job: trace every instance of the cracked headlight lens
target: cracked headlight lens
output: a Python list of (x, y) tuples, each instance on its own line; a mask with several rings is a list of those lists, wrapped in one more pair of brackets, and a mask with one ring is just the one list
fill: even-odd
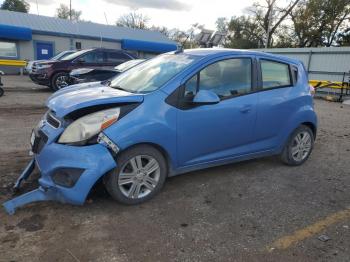
[(117, 121), (119, 117), (120, 113), (120, 107), (111, 109), (100, 111), (86, 115), (76, 120), (69, 125), (62, 134), (59, 139), (58, 143), (66, 144), (75, 143), (80, 143), (88, 140), (95, 136), (102, 131)]

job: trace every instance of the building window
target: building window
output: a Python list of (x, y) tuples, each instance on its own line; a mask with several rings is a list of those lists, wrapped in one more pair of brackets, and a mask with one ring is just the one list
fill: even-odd
[(17, 50), (16, 43), (0, 41), (0, 57), (17, 58)]
[(81, 42), (76, 42), (75, 45), (76, 49), (78, 50), (82, 49), (82, 45)]

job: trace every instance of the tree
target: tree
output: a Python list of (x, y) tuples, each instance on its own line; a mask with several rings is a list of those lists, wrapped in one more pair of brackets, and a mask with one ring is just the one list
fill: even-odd
[(116, 23), (117, 26), (133, 28), (138, 29), (147, 29), (148, 27), (149, 17), (141, 13), (135, 11), (127, 14), (125, 14), (119, 17)]
[(167, 37), (169, 37), (170, 33), (167, 27), (163, 26), (156, 26), (152, 25), (154, 26), (150, 27), (150, 30), (159, 32), (161, 33)]
[(266, 47), (272, 46), (273, 37), (276, 31), (283, 22), (287, 19), (289, 15), (296, 6), (300, 0), (287, 1), (288, 5), (280, 5), (281, 1), (275, 0), (265, 0), (265, 4), (260, 4), (260, 2), (254, 3), (250, 10), (258, 24), (265, 32), (265, 43)]
[(29, 12), (30, 6), (26, 1), (22, 0), (5, 0), (2, 4), (0, 9), (5, 10), (20, 12), (27, 13)]
[(228, 30), (228, 19), (224, 17), (219, 17), (218, 19), (217, 17), (216, 23), (215, 21), (217, 31), (224, 33), (226, 33)]
[(263, 47), (264, 43), (264, 32), (257, 22), (253, 17), (247, 16), (235, 16), (231, 18), (231, 19), (228, 25), (228, 34), (226, 42), (224, 47), (235, 48), (241, 48), (245, 49), (254, 48), (259, 48)]
[(76, 21), (80, 20), (80, 17), (82, 13), (81, 11), (78, 11), (74, 9), (69, 10), (71, 9), (66, 5), (62, 4), (60, 4), (59, 8), (56, 9), (56, 17), (63, 19), (67, 19)]
[(350, 27), (346, 29), (342, 32), (340, 32), (337, 38), (337, 43), (341, 46), (350, 46)]
[(350, 0), (329, 0), (325, 1), (321, 0), (303, 0), (294, 11), (290, 13), (293, 22), (295, 35), (298, 41), (297, 46), (302, 47), (330, 46), (338, 43), (340, 41), (336, 40), (340, 37), (344, 38), (346, 34), (342, 36), (340, 32), (345, 31), (350, 19)]

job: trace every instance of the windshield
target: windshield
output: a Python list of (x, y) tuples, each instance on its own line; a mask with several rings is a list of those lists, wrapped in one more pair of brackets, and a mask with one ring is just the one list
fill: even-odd
[(123, 72), (131, 68), (136, 65), (141, 63), (142, 62), (146, 60), (142, 59), (136, 59), (134, 60), (130, 60), (119, 65), (114, 68), (116, 70), (119, 72)]
[(70, 60), (74, 59), (83, 54), (87, 52), (91, 51), (91, 49), (85, 49), (87, 50), (82, 50), (68, 55), (60, 59), (63, 60)]
[(51, 60), (60, 60), (69, 55), (75, 53), (75, 51), (63, 51), (59, 53), (58, 54), (50, 59)]
[(111, 87), (116, 88), (122, 89), (130, 92), (143, 93), (147, 93), (155, 90), (159, 88), (168, 81), (190, 64), (198, 58), (198, 57), (185, 54), (164, 54), (156, 57), (150, 60), (144, 62), (130, 69), (113, 79), (110, 85)]

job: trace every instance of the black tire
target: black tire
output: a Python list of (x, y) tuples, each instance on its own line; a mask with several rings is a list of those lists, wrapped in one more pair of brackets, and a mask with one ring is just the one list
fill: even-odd
[(67, 78), (66, 82), (67, 80), (67, 86), (69, 85), (69, 74), (68, 74), (64, 72), (60, 72), (55, 74), (54, 74), (51, 79), (51, 83), (50, 88), (54, 91), (56, 91), (65, 87), (66, 87), (66, 86), (62, 87), (63, 86), (59, 86), (58, 81), (59, 78), (61, 77), (65, 77)]
[(4, 89), (0, 87), (0, 97), (3, 96), (4, 92)]
[[(304, 163), (309, 157), (313, 149), (314, 143), (314, 136), (313, 132), (308, 126), (302, 125), (295, 130), (294, 131), (289, 138), (282, 152), (281, 157), (282, 162), (288, 165), (293, 166), (298, 166)], [(296, 137), (299, 135), (305, 134), (305, 131), (310, 137), (310, 149), (302, 158), (298, 160), (295, 156), (293, 156), (292, 148), (296, 146), (295, 143)]]
[[(121, 153), (117, 158), (117, 168), (108, 173), (104, 178), (104, 182), (107, 190), (113, 199), (123, 204), (129, 205), (133, 205), (142, 203), (147, 201), (152, 198), (160, 191), (163, 186), (167, 176), (167, 166), (166, 161), (163, 155), (158, 150), (151, 146), (145, 145), (140, 145), (131, 148)], [(128, 165), (128, 162), (136, 156), (148, 156), (154, 159), (158, 162), (159, 168), (159, 177), (157, 185), (153, 189), (153, 191), (149, 192), (146, 196), (138, 198), (132, 198), (125, 196), (120, 187), (118, 182), (121, 170), (124, 166)]]

